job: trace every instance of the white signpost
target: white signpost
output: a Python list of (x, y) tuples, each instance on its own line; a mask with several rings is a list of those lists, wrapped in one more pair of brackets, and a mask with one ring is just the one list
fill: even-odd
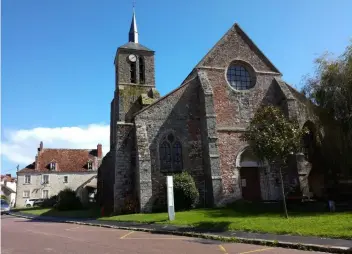
[(170, 221), (174, 220), (175, 218), (174, 200), (173, 183), (173, 176), (167, 176), (167, 194), (168, 212), (168, 216)]

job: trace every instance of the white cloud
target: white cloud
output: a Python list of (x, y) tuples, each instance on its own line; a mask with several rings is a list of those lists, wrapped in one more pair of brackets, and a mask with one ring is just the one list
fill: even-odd
[(103, 154), (106, 154), (109, 150), (109, 132), (110, 128), (109, 125), (95, 124), (81, 127), (68, 127), (46, 128), (41, 127), (32, 129), (12, 130), (5, 131), (1, 147), (1, 156), (4, 156), (8, 160), (17, 164), (26, 165), (34, 161), (40, 141), (43, 141), (44, 148), (70, 148), (91, 149), (95, 149), (98, 143), (101, 143), (103, 147)]

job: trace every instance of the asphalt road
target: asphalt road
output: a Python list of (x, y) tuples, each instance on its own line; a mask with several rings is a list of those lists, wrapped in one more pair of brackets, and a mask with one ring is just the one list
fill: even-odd
[(217, 241), (186, 237), (120, 230), (88, 226), (40, 221), (36, 221), (13, 217), (5, 215), (1, 217), (1, 254), (17, 254), (21, 253), (34, 254), (51, 253), (55, 254), (62, 253), (67, 254), (71, 253), (98, 254), (134, 253), (153, 254), (176, 254), (185, 253), (194, 254), (198, 253), (205, 254), (225, 254), (240, 253), (245, 254), (249, 253), (260, 254), (286, 253), (290, 254), (307, 253), (306, 251), (294, 250), (236, 243), (225, 243)]

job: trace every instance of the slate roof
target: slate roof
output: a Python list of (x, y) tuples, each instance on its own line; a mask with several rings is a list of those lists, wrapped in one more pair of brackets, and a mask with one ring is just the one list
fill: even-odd
[(39, 172), (51, 172), (54, 170), (50, 170), (50, 162), (56, 162), (56, 168), (54, 172), (88, 172), (88, 161), (91, 160), (93, 164), (93, 168), (97, 168), (97, 149), (54, 149), (46, 148), (39, 151), (37, 159), (38, 166), (35, 170), (35, 162), (28, 165), (24, 168), (17, 172), (19, 173), (26, 172), (30, 173)]
[(120, 50), (120, 48), (123, 49), (129, 49), (138, 50), (147, 51), (154, 52), (154, 51), (146, 47), (139, 43), (129, 42), (119, 47)]

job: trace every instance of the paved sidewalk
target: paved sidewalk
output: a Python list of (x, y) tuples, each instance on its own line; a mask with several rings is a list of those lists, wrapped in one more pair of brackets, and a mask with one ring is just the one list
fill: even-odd
[(323, 251), (332, 253), (352, 253), (352, 240), (337, 239), (314, 237), (283, 235), (278, 235), (266, 233), (255, 233), (236, 231), (227, 231), (221, 232), (213, 230), (201, 230), (185, 226), (178, 226), (158, 224), (137, 223), (133, 222), (103, 221), (92, 219), (81, 219), (42, 216), (38, 216), (17, 212), (11, 212), (10, 214), (14, 216), (23, 217), (34, 220), (41, 220), (55, 222), (70, 223), (87, 225), (122, 229), (138, 231), (144, 231), (148, 232), (189, 236), (214, 239), (218, 240), (239, 242), (263, 245), (271, 245), (290, 248)]

